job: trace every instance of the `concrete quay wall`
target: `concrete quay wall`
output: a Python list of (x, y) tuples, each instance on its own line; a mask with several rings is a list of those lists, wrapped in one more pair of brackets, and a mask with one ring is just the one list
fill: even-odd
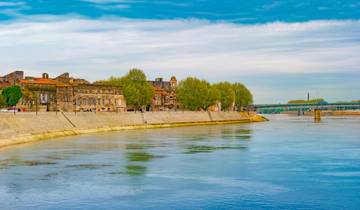
[(143, 113), (139, 112), (105, 113), (92, 113), (80, 112), (76, 113), (70, 112), (49, 112), (36, 114), (32, 112), (24, 113), (0, 113), (0, 147), (58, 137), (64, 136), (98, 132), (112, 131), (130, 129), (167, 127), (176, 126), (198, 125), (209, 124), (229, 123), (252, 122), (266, 121), (264, 118), (254, 113), (222, 112), (202, 112), (178, 111), (176, 112), (147, 112)]

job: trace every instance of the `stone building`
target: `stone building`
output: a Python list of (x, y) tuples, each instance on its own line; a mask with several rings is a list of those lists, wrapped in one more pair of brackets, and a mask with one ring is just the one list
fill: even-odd
[(20, 80), (24, 78), (24, 72), (22, 71), (15, 71), (3, 76), (0, 76), (0, 89), (5, 88), (3, 87), (11, 86), (17, 84)]
[(64, 73), (60, 75), (55, 78), (56, 81), (68, 84), (90, 84), (90, 82), (86, 81), (88, 80), (78, 78), (70, 77), (70, 75), (68, 72)]
[(6, 75), (0, 77), (0, 82), (5, 83), (10, 83), (8, 84), (13, 85), (17, 84), (18, 81), (24, 78), (24, 72), (22, 71), (16, 71), (12, 72)]
[(25, 91), (24, 97), (19, 101), (19, 107), (24, 110), (53, 111), (88, 111), (97, 112), (95, 111), (121, 112), (126, 110), (126, 103), (120, 87), (116, 86), (91, 84), (85, 80), (79, 79), (71, 78), (68, 73), (63, 74), (53, 79), (49, 78), (48, 74), (44, 73), (42, 78), (27, 77), (19, 82), (20, 85)]
[(121, 88), (117, 86), (104, 85), (96, 84), (79, 84), (74, 86), (73, 87), (74, 98), (75, 104), (75, 110), (80, 111), (95, 111), (104, 112), (108, 111), (113, 112), (122, 112), (126, 111), (126, 106), (125, 99), (122, 92)]
[(56, 111), (56, 89), (57, 83), (55, 80), (49, 79), (47, 74), (43, 74), (43, 77), (39, 78), (31, 77), (26, 77), (25, 79), (21, 79), (18, 83), (23, 90), (23, 98), (19, 101), (18, 106), (20, 108), (24, 111), (36, 111), (34, 110), (43, 111)]
[(170, 80), (171, 81), (164, 81), (163, 78), (156, 78), (155, 81), (147, 81), (154, 87), (155, 91), (154, 98), (153, 98), (150, 109), (153, 111), (173, 110), (177, 108), (176, 98), (176, 94), (177, 80), (175, 76), (172, 76)]

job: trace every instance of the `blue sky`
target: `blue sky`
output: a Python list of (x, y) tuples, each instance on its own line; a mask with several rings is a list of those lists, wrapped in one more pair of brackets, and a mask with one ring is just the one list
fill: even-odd
[(196, 76), (214, 82), (224, 80), (244, 82), (253, 91), (256, 103), (279, 103), (292, 99), (305, 98), (308, 91), (314, 97), (323, 97), (331, 101), (360, 99), (360, 11), (360, 0), (305, 0), (301, 1), (289, 0), (257, 0), (253, 1), (227, 0), (184, 0), (180, 1), (160, 0), (23, 0), (0, 0), (0, 74), (4, 74), (14, 69), (21, 69), (31, 74), (39, 75), (43, 72), (48, 72), (53, 76), (68, 71), (77, 76), (91, 80), (102, 79), (112, 75), (124, 75), (129, 68), (135, 67), (143, 69), (150, 78), (161, 76), (168, 78), (174, 74), (180, 79), (190, 76)]

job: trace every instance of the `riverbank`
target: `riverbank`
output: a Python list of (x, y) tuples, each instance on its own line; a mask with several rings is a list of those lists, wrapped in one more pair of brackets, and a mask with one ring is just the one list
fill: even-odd
[(0, 113), (0, 147), (2, 147), (60, 137), (84, 134), (102, 132), (136, 129), (159, 128), (170, 127), (202, 125), (221, 124), (239, 123), (260, 122), (267, 120), (263, 117), (254, 113), (224, 112), (201, 112), (180, 111), (176, 112), (171, 112), (119, 113), (88, 113), (84, 112), (78, 113), (63, 112), (31, 113)]

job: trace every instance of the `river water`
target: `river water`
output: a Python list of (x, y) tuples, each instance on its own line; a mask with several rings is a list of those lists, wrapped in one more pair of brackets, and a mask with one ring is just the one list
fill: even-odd
[(263, 123), (188, 127), (145, 130), (124, 131), (58, 139), (0, 149), (0, 209), (192, 209), (360, 209), (360, 117), (328, 117), (316, 124), (311, 117), (291, 117), (284, 115), (269, 116), (271, 121)]

